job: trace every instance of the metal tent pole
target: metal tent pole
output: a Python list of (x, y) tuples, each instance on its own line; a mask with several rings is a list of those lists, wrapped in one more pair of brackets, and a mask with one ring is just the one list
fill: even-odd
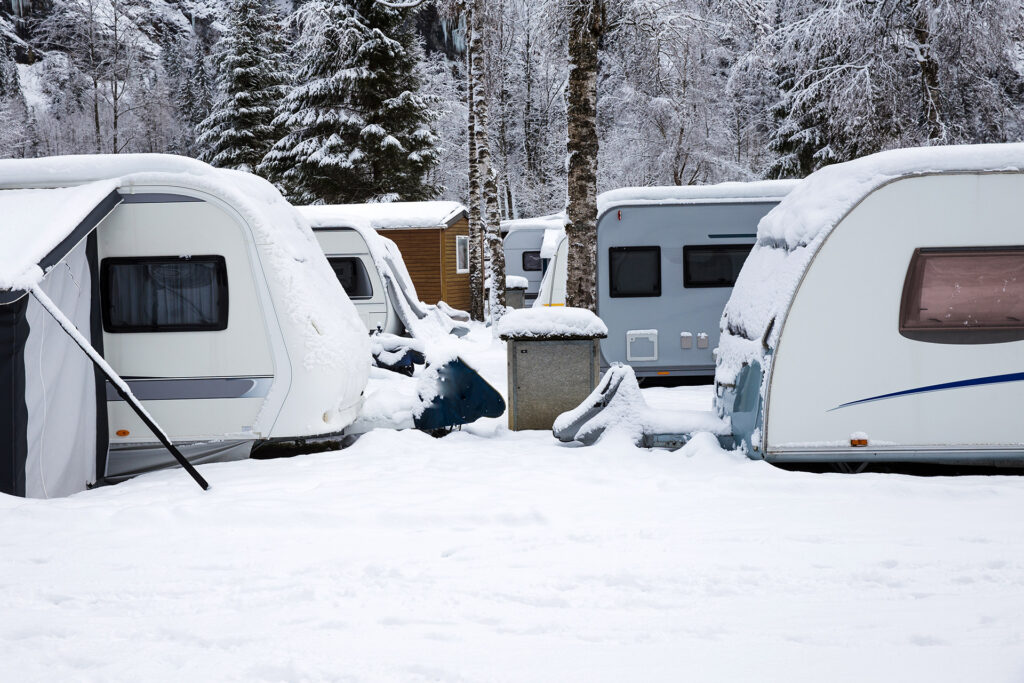
[(164, 432), (155, 422), (131, 391), (127, 384), (109, 365), (74, 325), (42, 290), (37, 283), (31, 289), (31, 294), (48, 312), (113, 385), (121, 398), (127, 402), (163, 445), (204, 491), (209, 489), (209, 484), (173, 444)]

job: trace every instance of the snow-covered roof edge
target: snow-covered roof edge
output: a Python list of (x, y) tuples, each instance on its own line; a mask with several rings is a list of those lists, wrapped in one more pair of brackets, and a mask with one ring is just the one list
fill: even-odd
[(735, 201), (779, 200), (793, 190), (802, 181), (794, 180), (762, 180), (747, 182), (727, 182), (708, 185), (634, 187), (621, 188), (605, 192), (599, 195), (597, 200), (599, 217), (615, 207), (666, 204), (709, 203)]
[(556, 228), (564, 228), (565, 222), (565, 212), (560, 213), (536, 217), (506, 220), (501, 222), (501, 232), (508, 233), (520, 230), (544, 230)]
[(352, 217), (357, 217), (376, 230), (403, 229), (444, 229), (469, 212), (463, 204), (451, 201), (423, 201), (421, 202), (406, 202), (330, 205), (330, 211)]

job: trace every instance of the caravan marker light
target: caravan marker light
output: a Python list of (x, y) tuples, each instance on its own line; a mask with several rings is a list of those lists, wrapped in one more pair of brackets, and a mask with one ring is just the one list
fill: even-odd
[(130, 431), (126, 429), (120, 429), (115, 432), (115, 434), (119, 437), (126, 437), (130, 435)]

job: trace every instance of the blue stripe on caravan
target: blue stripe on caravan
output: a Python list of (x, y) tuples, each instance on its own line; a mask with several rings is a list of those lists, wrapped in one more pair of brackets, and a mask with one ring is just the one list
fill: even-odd
[(835, 407), (828, 412), (855, 405), (898, 397), (968, 387), (1024, 381), (1024, 372), (1020, 372), (943, 383), (889, 393), (845, 403)]

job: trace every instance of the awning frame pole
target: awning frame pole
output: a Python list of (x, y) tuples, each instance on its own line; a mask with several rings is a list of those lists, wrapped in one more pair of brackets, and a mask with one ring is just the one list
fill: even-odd
[(206, 481), (170, 440), (161, 428), (157, 425), (127, 384), (110, 366), (74, 325), (36, 283), (30, 290), (32, 295), (56, 321), (113, 385), (119, 396), (131, 406), (134, 411), (170, 453), (203, 490), (207, 490), (211, 487)]

